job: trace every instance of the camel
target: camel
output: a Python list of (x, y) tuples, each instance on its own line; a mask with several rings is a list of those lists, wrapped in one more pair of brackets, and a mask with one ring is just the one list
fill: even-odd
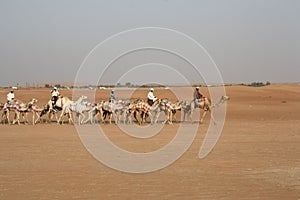
[(5, 123), (6, 115), (6, 111), (4, 109), (5, 104), (4, 103), (0, 103), (0, 110), (2, 110), (1, 117), (1, 123)]
[[(35, 99), (33, 99), (28, 103), (27, 104), (23, 103), (19, 104), (19, 108), (18, 110), (19, 114), (19, 118), (22, 117), (25, 124), (29, 124), (28, 117), (28, 112), (32, 111), (31, 110), (31, 106), (38, 101)], [(34, 121), (33, 122), (34, 124)]]
[[(138, 121), (136, 117), (137, 114), (139, 114), (138, 111), (134, 110), (132, 110), (133, 106), (134, 105), (129, 102), (129, 101), (127, 102), (126, 102), (124, 106), (122, 111), (123, 115), (123, 122), (124, 124), (128, 123), (126, 124), (130, 124), (134, 123), (132, 121), (132, 115), (134, 115), (136, 120)], [(133, 113), (136, 112), (135, 114)]]
[(10, 118), (10, 112), (14, 112), (15, 113), (14, 120), (12, 124), (18, 123), (19, 126), (20, 124), (20, 111), (23, 111), (24, 107), (27, 105), (17, 100), (13, 101), (15, 102), (9, 103), (8, 102), (4, 104), (3, 108), (2, 119), (3, 117), (5, 122), (7, 120), (9, 125), (11, 125)]
[(91, 122), (89, 123), (93, 124), (95, 123), (95, 119), (99, 114), (100, 118), (99, 123), (104, 122), (103, 115), (103, 107), (104, 101), (101, 101), (101, 102), (97, 104), (95, 103), (92, 107), (92, 109), (88, 111), (88, 119), (84, 122), (86, 123)]
[(113, 106), (113, 114), (115, 119), (115, 123), (117, 124), (121, 122), (121, 119), (123, 115), (123, 123), (125, 124), (128, 120), (129, 115), (128, 110), (128, 108), (130, 104), (130, 103), (131, 102), (127, 101), (120, 100), (116, 102)]
[[(113, 110), (114, 104), (111, 102), (106, 102), (108, 101), (104, 102), (102, 106), (103, 116), (103, 120), (105, 120), (108, 115), (109, 123), (110, 124), (111, 124), (112, 118), (112, 117), (114, 114)], [(116, 119), (115, 120), (116, 122)]]
[[(62, 111), (60, 116), (57, 121), (58, 124), (60, 124), (63, 116), (66, 115), (68, 115), (68, 119), (69, 123), (74, 123), (71, 115), (70, 106), (73, 102), (67, 97), (59, 96), (54, 106), (56, 110), (57, 109), (58, 109)], [(49, 112), (48, 110), (49, 116), (50, 116), (54, 109), (52, 104), (52, 100), (49, 100), (48, 104), (49, 108)]]
[[(182, 107), (183, 101), (178, 101), (178, 102), (174, 104), (173, 102), (172, 107), (173, 107), (172, 112), (172, 117), (176, 123), (177, 120), (176, 117), (176, 113), (177, 111), (181, 111), (182, 109)], [(172, 119), (171, 120), (172, 122)]]
[[(160, 99), (157, 99), (153, 104), (151, 107), (147, 102), (141, 101), (137, 101), (139, 102), (130, 105), (131, 115), (133, 115), (136, 120), (138, 121), (139, 125), (140, 125), (146, 122), (146, 116), (149, 116), (151, 124), (153, 124), (153, 120), (151, 111), (156, 110), (159, 105), (161, 101)], [(138, 120), (136, 116), (137, 114), (141, 114), (141, 120)]]
[[(35, 104), (39, 101), (35, 99), (32, 99), (28, 104), (28, 111), (31, 111), (32, 113), (32, 125), (35, 125), (42, 115), (42, 112), (46, 109), (44, 108), (38, 108), (40, 107)], [(36, 121), (35, 118), (35, 117), (37, 117)]]
[(90, 112), (88, 111), (92, 110), (93, 106), (91, 103), (84, 101), (84, 102), (82, 101), (88, 98), (86, 96), (82, 96), (75, 102), (70, 104), (69, 107), (70, 110), (76, 113), (76, 115), (79, 119), (78, 120), (78, 124), (83, 124), (85, 117), (84, 112)]
[[(93, 103), (95, 104), (91, 106), (93, 107), (88, 111), (88, 119), (84, 122), (86, 123), (95, 124), (95, 117), (99, 115), (100, 110), (98, 109), (98, 105), (99, 105), (101, 104)], [(102, 108), (101, 106), (101, 110), (102, 112)]]
[[(198, 108), (199, 108), (205, 111), (204, 112), (200, 120), (200, 123), (203, 123), (204, 118), (208, 112), (212, 113), (211, 112), (212, 109), (217, 107), (225, 102), (230, 99), (228, 96), (222, 96), (218, 102), (216, 104), (212, 105), (211, 101), (209, 98), (205, 97), (203, 97), (200, 101), (196, 102), (194, 100), (189, 103), (186, 103), (183, 107), (184, 114), (183, 119), (185, 119), (186, 114), (187, 116), (190, 120), (192, 123), (192, 115), (195, 109)], [(211, 119), (213, 120), (214, 124), (216, 123), (211, 113)]]
[(50, 110), (50, 105), (48, 103), (43, 106), (43, 110), (41, 111), (37, 120), (36, 119), (36, 123), (39, 119), (40, 121), (42, 117), (43, 116), (47, 114), (48, 114), (48, 120), (45, 120), (49, 123), (50, 123), (54, 115), (56, 117), (56, 121), (58, 121), (57, 111), (53, 110), (54, 109)]
[(28, 124), (28, 113), (31, 112), (33, 113), (33, 126), (35, 123), (35, 115), (39, 117), (38, 113), (42, 111), (43, 109), (38, 108), (35, 104), (37, 101), (36, 99), (32, 99), (29, 103), (26, 104), (19, 101), (18, 102), (17, 100), (15, 104), (7, 104), (4, 106), (3, 107), (4, 111), (2, 115), (2, 117), (5, 116), (5, 118), (8, 122), (10, 125), (9, 117), (10, 111), (14, 111), (15, 112), (15, 116), (13, 124), (17, 122), (20, 124), (20, 118), (22, 117), (25, 124)]
[[(102, 106), (102, 115), (103, 113), (102, 122), (108, 115), (109, 123), (111, 124), (112, 117), (114, 117), (114, 121), (116, 125), (117, 124), (121, 121), (121, 117), (125, 115), (124, 114), (128, 109), (129, 102), (124, 101), (122, 100), (118, 100), (120, 101), (116, 101), (116, 103), (108, 102), (103, 102), (101, 108)], [(124, 123), (126, 120), (126, 118), (124, 118)]]
[(173, 122), (173, 116), (176, 122), (176, 120), (175, 115), (177, 110), (181, 110), (181, 106), (182, 102), (172, 103), (170, 102), (166, 99), (165, 99), (161, 101), (156, 108), (152, 109), (154, 110), (154, 123), (157, 123), (159, 116), (161, 112), (164, 112), (166, 117), (165, 121), (162, 123), (164, 124), (168, 122), (170, 124), (174, 123)]

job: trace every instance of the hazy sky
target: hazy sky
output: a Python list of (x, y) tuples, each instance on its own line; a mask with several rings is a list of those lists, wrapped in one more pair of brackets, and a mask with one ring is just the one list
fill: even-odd
[[(300, 82), (300, 0), (294, 0), (230, 0), (226, 1), (174, 0), (154, 0), (148, 1), (138, 0), (100, 1), (84, 0), (80, 1), (72, 0), (18, 0), (0, 0), (0, 59), (1, 63), (0, 86), (6, 86), (29, 83), (62, 82), (72, 82), (80, 65), (89, 52), (98, 44), (110, 36), (122, 31), (134, 28), (151, 26), (168, 28), (180, 31), (192, 37), (207, 50), (217, 65), (225, 82), (229, 83), (234, 82), (268, 81), (275, 82)], [(167, 78), (167, 82), (174, 83), (179, 80), (172, 75), (165, 77), (164, 72), (165, 68), (153, 78), (154, 83)], [(145, 78), (152, 77), (156, 67), (148, 66)], [(145, 51), (143, 55), (137, 53), (134, 59), (140, 59), (148, 55)], [(137, 83), (144, 77), (140, 74), (137, 79), (130, 82)], [(115, 75), (113, 71), (107, 74), (108, 79)], [(129, 75), (127, 79), (135, 79), (134, 75)], [(148, 63), (152, 60), (146, 58)], [(156, 57), (164, 57), (163, 54)]]

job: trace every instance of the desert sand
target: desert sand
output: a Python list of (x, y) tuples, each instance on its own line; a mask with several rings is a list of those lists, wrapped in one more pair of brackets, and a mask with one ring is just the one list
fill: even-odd
[[(203, 159), (198, 159), (198, 152), (209, 124), (209, 115), (200, 126), (196, 138), (188, 150), (175, 163), (161, 170), (144, 174), (131, 174), (117, 171), (110, 168), (93, 158), (82, 144), (74, 126), (70, 125), (58, 125), (54, 122), (50, 124), (24, 125), (0, 124), (0, 199), (300, 199), (300, 84), (273, 84), (264, 87), (230, 86), (226, 87), (226, 93), (231, 99), (227, 103), (227, 112), (225, 125), (221, 136), (217, 144), (211, 153)], [(166, 125), (160, 134), (148, 139), (135, 139), (123, 134), (116, 125), (102, 124), (103, 129), (109, 132), (109, 137), (118, 146), (132, 152), (146, 152), (153, 151), (163, 146), (171, 140), (180, 122), (173, 125)], [(16, 91), (17, 98), (25, 102), (33, 98), (39, 99), (38, 105), (42, 106), (50, 97), (50, 89), (39, 89), (35, 88), (27, 89), (22, 88)], [(96, 100), (106, 99), (108, 95), (108, 90), (97, 91)], [(165, 91), (156, 90), (157, 93), (174, 101), (174, 97), (170, 91)], [(0, 102), (4, 102), (8, 89), (0, 89)], [(147, 91), (141, 90), (134, 93), (134, 97), (145, 96)], [(71, 91), (61, 90), (62, 95), (71, 97)], [(206, 89), (202, 88), (203, 92), (208, 95)]]

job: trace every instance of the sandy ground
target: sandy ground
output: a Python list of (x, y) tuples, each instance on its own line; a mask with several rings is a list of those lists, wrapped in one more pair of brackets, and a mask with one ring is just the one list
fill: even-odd
[[(282, 84), (258, 88), (242, 86), (236, 86), (226, 87), (227, 95), (232, 98), (227, 104), (227, 113), (226, 122), (221, 137), (212, 152), (204, 159), (200, 160), (197, 156), (209, 123), (209, 117), (201, 124), (194, 142), (181, 158), (171, 165), (161, 170), (145, 174), (130, 174), (117, 171), (104, 165), (92, 157), (84, 147), (73, 125), (39, 124), (35, 126), (29, 125), (0, 125), (0, 199), (300, 199), (300, 84)], [(123, 134), (117, 126), (107, 124), (101, 125), (105, 131), (109, 133), (109, 138), (120, 147), (133, 152), (146, 152), (153, 151), (167, 144), (174, 136), (175, 132), (180, 124), (166, 125), (160, 134), (148, 139), (135, 139)], [(49, 90), (43, 89), (23, 89), (16, 91), (17, 98), (27, 103), (33, 97), (39, 99), (39, 105), (43, 105), (50, 98)], [(0, 89), (0, 102), (4, 102), (8, 90)], [(171, 99), (175, 99), (170, 91), (155, 91)], [(107, 96), (109, 91), (98, 91), (95, 99)], [(134, 97), (145, 96), (147, 91), (136, 91)], [(60, 91), (66, 96), (71, 96), (70, 91)]]

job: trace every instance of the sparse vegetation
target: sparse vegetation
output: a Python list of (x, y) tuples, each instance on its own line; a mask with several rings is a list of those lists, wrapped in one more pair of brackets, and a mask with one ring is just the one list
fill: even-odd
[(254, 87), (259, 87), (271, 85), (271, 84), (268, 80), (266, 83), (260, 82), (253, 82), (250, 84), (241, 84), (244, 85)]
[(52, 88), (52, 85), (48, 84), (44, 84), (46, 85), (43, 87), (48, 88)]

